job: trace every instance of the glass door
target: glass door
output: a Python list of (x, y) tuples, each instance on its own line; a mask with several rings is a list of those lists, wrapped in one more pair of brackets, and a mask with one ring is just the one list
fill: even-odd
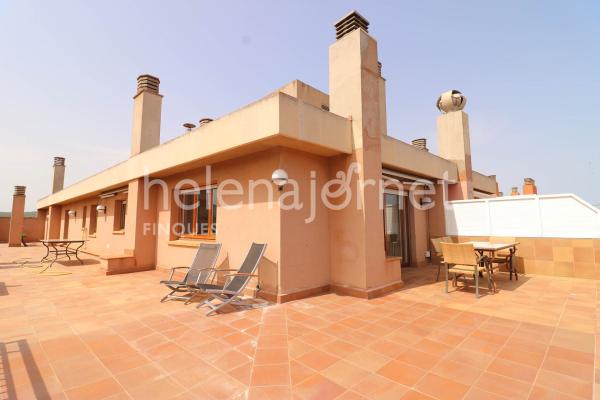
[(402, 257), (402, 265), (409, 265), (410, 263), (407, 222), (406, 201), (406, 196), (396, 193), (386, 193), (384, 195), (384, 237), (386, 257)]

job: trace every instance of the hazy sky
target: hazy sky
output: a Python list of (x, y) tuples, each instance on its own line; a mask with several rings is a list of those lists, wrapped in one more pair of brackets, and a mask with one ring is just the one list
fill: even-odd
[(181, 123), (207, 117), (218, 117), (255, 100), (296, 78), (328, 91), (328, 47), (335, 39), (333, 22), (355, 8), (371, 22), (370, 32), (377, 40), (387, 85), (388, 132), (405, 141), (424, 136), (435, 153), (436, 98), (444, 90), (457, 89), (467, 95), (474, 169), (486, 174), (497, 174), (504, 192), (521, 185), (524, 177), (534, 177), (542, 194), (572, 192), (595, 204), (600, 203), (600, 2), (588, 1), (321, 1), (99, 1), (0, 1), (0, 211), (10, 210), (13, 185), (27, 185), (27, 210), (35, 209), (36, 200), (50, 192), (52, 156), (66, 156), (66, 186), (129, 157), (132, 102), (137, 76), (146, 72), (160, 77), (163, 106), (161, 138), (163, 142), (182, 133)]

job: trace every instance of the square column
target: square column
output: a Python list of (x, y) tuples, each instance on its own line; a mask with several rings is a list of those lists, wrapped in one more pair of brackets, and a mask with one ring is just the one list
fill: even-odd
[(25, 199), (25, 194), (26, 186), (15, 186), (14, 189), (11, 218), (10, 222), (8, 242), (8, 247), (21, 247), (21, 237), (23, 233), (24, 221)]
[(341, 116), (351, 119), (353, 150), (352, 155), (336, 157), (330, 164), (330, 178), (335, 179), (338, 173), (347, 173), (351, 200), (347, 205), (338, 210), (330, 210), (330, 229), (331, 285), (334, 291), (366, 298), (371, 298), (402, 284), (399, 265), (386, 262), (384, 242), (383, 214), (379, 186), (382, 171), (381, 158), (381, 136), (386, 134), (385, 110), (383, 88), (378, 60), (377, 41), (368, 34), (368, 21), (355, 11), (336, 23), (337, 41), (329, 47), (329, 77), (330, 111)]
[(438, 138), (439, 156), (453, 162), (457, 165), (459, 182), (453, 187), (449, 187), (449, 200), (473, 199), (473, 184), (470, 140), (468, 114), (461, 110), (455, 110), (438, 116), (437, 121)]

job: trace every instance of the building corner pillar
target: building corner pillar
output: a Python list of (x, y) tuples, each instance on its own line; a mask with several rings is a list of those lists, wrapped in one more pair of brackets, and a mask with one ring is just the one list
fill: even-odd
[(127, 243), (126, 251), (129, 250), (135, 258), (135, 262), (136, 268), (150, 269), (156, 267), (156, 247), (157, 243), (156, 239), (158, 231), (157, 220), (157, 196), (158, 186), (152, 186), (146, 189), (144, 177), (129, 182), (128, 186), (127, 209), (125, 224), (126, 239)]
[(330, 224), (332, 239), (330, 243), (331, 261), (331, 285), (334, 291), (366, 298), (371, 298), (386, 291), (388, 287), (401, 283), (401, 273), (399, 265), (387, 262), (385, 255), (383, 220), (379, 188), (382, 170), (381, 136), (386, 134), (385, 95), (378, 57), (377, 42), (368, 32), (368, 21), (356, 12), (352, 12), (336, 24), (336, 41), (329, 47), (329, 78), (330, 112), (351, 119), (353, 143), (352, 155), (336, 158), (330, 165), (330, 176), (335, 177), (339, 172), (347, 174), (352, 197), (351, 201), (341, 209), (330, 212)]
[(25, 195), (26, 186), (15, 186), (14, 190), (11, 216), (9, 229), (8, 246), (11, 247), (20, 247), (24, 230)]

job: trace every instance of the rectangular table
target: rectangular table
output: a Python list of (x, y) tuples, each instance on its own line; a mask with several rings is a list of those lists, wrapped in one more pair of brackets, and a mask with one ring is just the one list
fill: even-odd
[[(43, 272), (52, 266), (59, 258), (68, 258), (70, 261), (72, 255), (83, 265), (83, 261), (78, 256), (79, 249), (85, 244), (86, 240), (57, 239), (51, 239), (47, 240), (39, 240), (46, 247), (47, 251), (46, 255), (41, 259), (40, 264), (46, 261), (50, 261), (50, 264), (41, 272)], [(75, 246), (77, 247), (70, 247)]]
[(508, 262), (509, 272), (509, 279), (512, 280), (513, 272), (515, 275), (515, 279), (518, 280), (517, 272), (513, 265), (513, 257), (516, 251), (516, 247), (520, 244), (518, 242), (506, 243), (494, 243), (483, 241), (472, 241), (467, 243), (472, 243), (476, 251), (481, 255), (484, 253), (489, 253), (491, 258), (494, 259), (495, 257), (495, 253), (499, 251), (509, 249), (510, 255)]

